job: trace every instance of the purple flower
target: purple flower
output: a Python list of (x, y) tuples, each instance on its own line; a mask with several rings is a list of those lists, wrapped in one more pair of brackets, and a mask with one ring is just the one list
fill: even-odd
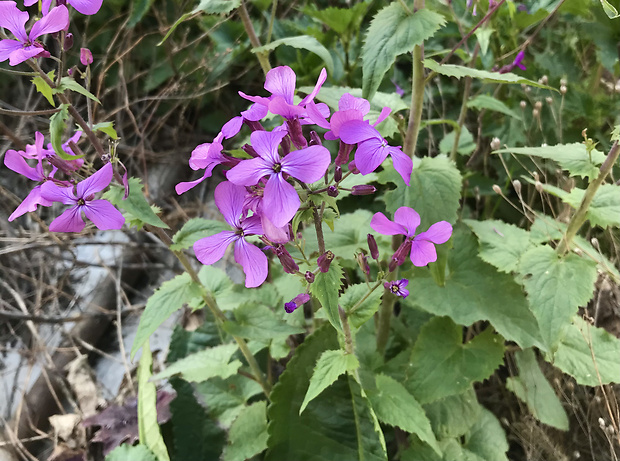
[(222, 214), (225, 220), (234, 230), (230, 231), (223, 231), (215, 235), (198, 240), (194, 245), (194, 250), (199, 261), (206, 265), (211, 265), (220, 260), (224, 255), (229, 245), (234, 243), (234, 249), (235, 261), (241, 265), (246, 276), (245, 286), (249, 288), (261, 285), (268, 276), (268, 260), (266, 255), (256, 246), (247, 242), (244, 238), (251, 235), (259, 235), (263, 233), (259, 216), (253, 216), (243, 219), (243, 208), (246, 192), (245, 188), (237, 186), (228, 181), (219, 184), (216, 188), (214, 193), (216, 205)]
[[(425, 266), (429, 263), (436, 261), (437, 256), (434, 244), (442, 244), (450, 239), (452, 232), (452, 227), (447, 221), (441, 221), (431, 225), (427, 231), (416, 235), (415, 232), (420, 223), (420, 216), (416, 211), (408, 207), (400, 207), (394, 214), (394, 222), (389, 220), (383, 213), (376, 213), (371, 220), (370, 224), (373, 229), (378, 232), (385, 235), (395, 235), (402, 234), (406, 237), (404, 242), (394, 256), (396, 256), (403, 252), (408, 252), (410, 246), (410, 258), (414, 266), (420, 267)], [(399, 263), (402, 258), (398, 255)]]
[(100, 230), (120, 229), (126, 220), (119, 211), (109, 202), (105, 200), (94, 200), (94, 194), (106, 188), (112, 180), (113, 174), (113, 165), (108, 163), (90, 177), (78, 183), (75, 187), (60, 187), (49, 180), (43, 184), (41, 190), (41, 196), (47, 200), (73, 206), (64, 212), (50, 224), (49, 229), (54, 232), (79, 232), (84, 229), (85, 223), (82, 217), (82, 211)]
[[(98, 12), (102, 5), (102, 0), (66, 0), (66, 2), (75, 8), (79, 13), (86, 15), (92, 15)], [(47, 16), (51, 4), (51, 0), (42, 0), (42, 14)], [(24, 0), (24, 6), (31, 6), (35, 4), (39, 0)]]
[(87, 66), (93, 63), (93, 56), (91, 51), (87, 48), (81, 48), (80, 51), (80, 61), (82, 65)]
[(0, 62), (9, 59), (9, 65), (14, 66), (34, 57), (49, 57), (50, 55), (40, 43), (36, 42), (37, 38), (45, 34), (57, 32), (69, 28), (69, 17), (67, 8), (63, 5), (55, 7), (45, 16), (33, 25), (29, 34), (26, 33), (25, 25), (29, 18), (29, 14), (18, 9), (15, 1), (0, 1), (0, 27), (10, 30), (17, 40), (7, 39), (0, 40)]
[(524, 60), (524, 50), (521, 50), (517, 55), (511, 64), (504, 66), (503, 67), (499, 69), (498, 73), (502, 74), (506, 73), (511, 72), (513, 71), (515, 67), (519, 67), (522, 70), (526, 70), (526, 68), (522, 63), (523, 58)]
[(289, 302), (285, 304), (285, 310), (287, 313), (291, 313), (304, 304), (310, 300), (310, 296), (306, 293), (301, 293), (294, 298)]
[(372, 172), (385, 160), (389, 154), (392, 158), (394, 167), (401, 176), (407, 186), (409, 186), (413, 165), (411, 158), (402, 152), (401, 148), (389, 146), (387, 142), (379, 133), (376, 129), (366, 122), (353, 120), (343, 124), (340, 130), (340, 139), (348, 144), (358, 144), (355, 154), (355, 165), (363, 176)]
[(408, 284), (410, 280), (404, 279), (400, 279), (402, 280), (398, 280), (384, 283), (384, 287), (392, 293), (397, 296), (401, 296), (405, 298), (409, 295), (409, 291), (405, 288)]
[(329, 270), (331, 263), (333, 260), (335, 256), (332, 252), (328, 250), (317, 259), (317, 264), (319, 268), (319, 270), (323, 273), (327, 273)]
[(289, 176), (303, 182), (310, 183), (317, 181), (323, 176), (331, 161), (330, 151), (321, 146), (311, 146), (300, 150), (294, 151), (283, 157), (278, 153), (278, 146), (287, 133), (283, 131), (266, 132), (262, 131), (256, 131), (251, 134), (252, 147), (260, 157), (242, 161), (227, 173), (227, 179), (233, 183), (242, 186), (255, 186), (264, 177), (268, 178), (264, 190), (262, 212), (276, 227), (283, 227), (291, 220), (299, 208), (300, 200), (295, 188), (285, 180)]

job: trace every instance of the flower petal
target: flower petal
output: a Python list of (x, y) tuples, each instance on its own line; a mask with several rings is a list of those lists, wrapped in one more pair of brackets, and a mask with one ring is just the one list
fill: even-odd
[(246, 236), (251, 235), (259, 235), (263, 234), (263, 227), (262, 222), (265, 220), (260, 218), (262, 217), (254, 214), (253, 216), (246, 218), (242, 220), (239, 227), (243, 230), (243, 234)]
[(80, 13), (86, 15), (92, 15), (98, 12), (102, 5), (102, 0), (68, 0), (68, 3), (76, 9)]
[(389, 146), (385, 145), (380, 139), (372, 138), (358, 144), (354, 157), (356, 166), (363, 176), (374, 171), (377, 167), (383, 163), (389, 152)]
[(22, 43), (28, 43), (28, 36), (25, 29), (25, 25), (29, 18), (29, 13), (18, 9), (16, 2), (12, 1), (0, 1), (0, 27), (7, 29), (12, 32), (15, 37)]
[(243, 209), (245, 198), (247, 194), (245, 187), (236, 185), (228, 181), (218, 184), (214, 192), (214, 200), (217, 207), (222, 214), (226, 222), (233, 227), (238, 228), (240, 227), (240, 220)]
[(11, 66), (15, 66), (31, 58), (38, 57), (38, 56), (45, 57), (49, 57), (49, 53), (43, 48), (39, 46), (34, 45), (30, 45), (16, 50), (11, 53), (9, 59), (9, 63)]
[(236, 116), (231, 119), (222, 126), (221, 132), (227, 140), (228, 139), (234, 136), (239, 133), (243, 124), (243, 116)]
[(296, 81), (296, 76), (294, 71), (288, 66), (281, 66), (270, 70), (267, 74), (264, 88), (275, 96), (282, 96), (287, 103), (292, 105)]
[(276, 96), (272, 98), (268, 108), (271, 113), (279, 115), (283, 117), (288, 120), (296, 118), (301, 116), (305, 113), (305, 109), (300, 106), (288, 103), (282, 96)]
[(413, 168), (413, 164), (412, 159), (400, 150), (400, 148), (394, 147), (389, 147), (388, 151), (392, 158), (394, 168), (401, 176), (406, 185), (409, 186), (410, 184), (411, 176)]
[(244, 186), (252, 186), (257, 184), (264, 176), (268, 176), (274, 174), (273, 167), (272, 169), (273, 163), (260, 157), (242, 161), (226, 173), (226, 178), (231, 182), (237, 185)]
[(315, 145), (300, 150), (291, 152), (282, 159), (281, 163), (282, 167), (282, 171), (303, 182), (312, 183), (320, 179), (325, 173), (331, 162), (331, 156), (329, 150), (322, 146)]
[(362, 119), (370, 110), (370, 103), (366, 99), (362, 98), (355, 97), (349, 93), (343, 94), (338, 103), (339, 111), (344, 111), (353, 109), (362, 112)]
[(210, 169), (206, 169), (202, 177), (196, 180), (187, 182), (183, 182), (179, 183), (175, 186), (175, 190), (178, 195), (180, 195), (186, 192), (194, 187), (199, 184), (207, 178), (211, 176), (212, 172), (212, 168)]
[(50, 223), (49, 230), (53, 232), (80, 232), (85, 228), (85, 223), (82, 218), (81, 213), (80, 206), (74, 206), (64, 212)]
[(36, 181), (42, 181), (45, 179), (42, 173), (35, 168), (30, 166), (26, 161), (23, 156), (16, 151), (11, 149), (6, 152), (5, 156), (4, 161), (5, 166), (15, 172), (31, 180)]
[(309, 119), (317, 125), (325, 129), (330, 129), (330, 124), (323, 115), (320, 111), (317, 105), (314, 101), (310, 101), (306, 108)]
[[(343, 124), (340, 128), (339, 135), (344, 142), (348, 144), (354, 144), (362, 142), (369, 139), (376, 139), (383, 143), (383, 139), (379, 132), (365, 121), (357, 120), (353, 120)], [(334, 123), (332, 119), (332, 125)]]
[(253, 121), (257, 121), (263, 119), (267, 115), (268, 111), (268, 106), (254, 103), (248, 110), (241, 112), (241, 116), (246, 120)]
[(437, 261), (437, 256), (434, 244), (432, 242), (425, 240), (419, 240), (421, 241), (413, 240), (411, 248), (410, 258), (414, 266), (419, 267), (426, 266), (428, 263)]
[(19, 41), (15, 40), (8, 39), (0, 40), (0, 62), (6, 61), (12, 54), (17, 51), (22, 49), (23, 43)]
[(271, 132), (263, 131), (256, 131), (250, 134), (252, 146), (259, 155), (263, 158), (270, 161), (272, 164), (280, 161), (280, 156), (278, 153), (278, 148), (283, 138), (287, 135), (287, 131), (281, 130), (283, 131), (275, 131)]
[(391, 108), (387, 107), (383, 107), (376, 121), (372, 126), (375, 127), (381, 123), (383, 121), (389, 116), (391, 112)]
[(51, 9), (50, 12), (34, 24), (29, 35), (31, 41), (33, 41), (40, 36), (45, 34), (52, 33), (67, 29), (69, 25), (69, 16), (68, 9), (62, 4)]
[(92, 175), (84, 180), (78, 183), (76, 187), (77, 198), (85, 198), (106, 188), (111, 182), (113, 175), (113, 167), (111, 163), (108, 163)]
[(8, 220), (10, 222), (28, 212), (36, 211), (38, 205), (49, 206), (53, 203), (41, 197), (41, 185), (34, 187), (28, 195), (9, 217)]
[(266, 217), (277, 227), (283, 227), (292, 219), (299, 208), (300, 204), (300, 199), (294, 187), (283, 179), (282, 174), (276, 174), (269, 179), (265, 187), (262, 209)]
[(321, 71), (316, 84), (312, 91), (300, 102), (300, 106), (304, 106), (314, 99), (319, 92), (327, 77), (327, 72), (324, 67)]
[(82, 206), (82, 210), (87, 218), (95, 224), (95, 226), (101, 230), (121, 229), (125, 221), (125, 219), (120, 211), (114, 207), (111, 203), (106, 200), (93, 200), (91, 201), (87, 201), (85, 205)]
[(61, 187), (50, 181), (46, 181), (42, 186), (41, 191), (41, 195), (43, 198), (52, 202), (60, 202), (67, 205), (76, 205), (78, 200), (73, 190), (73, 187)]
[(421, 221), (419, 214), (416, 211), (409, 207), (399, 207), (394, 214), (394, 221), (399, 224), (403, 226), (407, 229), (406, 235), (410, 237), (414, 236), (416, 229), (419, 225)]
[(440, 221), (430, 226), (427, 231), (423, 232), (416, 236), (415, 240), (426, 240), (432, 242), (436, 244), (442, 244), (449, 240), (452, 234), (453, 229), (451, 225), (446, 221)]
[(266, 280), (268, 273), (268, 258), (259, 248), (252, 244), (250, 244), (242, 238), (235, 241), (235, 261), (241, 265), (246, 276), (245, 286), (248, 288), (260, 286)]
[(203, 238), (195, 242), (193, 246), (197, 258), (203, 265), (210, 265), (220, 260), (224, 255), (229, 245), (240, 237), (231, 231), (223, 231), (215, 235)]
[(406, 235), (408, 230), (403, 225), (390, 221), (383, 213), (379, 212), (372, 217), (370, 224), (371, 228), (383, 235), (397, 235), (401, 234)]

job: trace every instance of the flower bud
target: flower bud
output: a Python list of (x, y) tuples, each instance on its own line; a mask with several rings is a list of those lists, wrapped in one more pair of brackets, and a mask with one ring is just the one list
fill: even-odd
[(338, 165), (335, 167), (334, 180), (336, 182), (340, 182), (342, 179), (342, 169), (340, 165)]
[(80, 61), (82, 65), (87, 66), (93, 63), (93, 57), (91, 51), (87, 48), (81, 48), (80, 51)]
[(560, 88), (560, 92), (563, 96), (564, 95), (567, 93), (567, 86), (565, 85), (561, 85)]
[(491, 142), (490, 145), (490, 146), (493, 151), (498, 150), (501, 146), (501, 142), (499, 138), (498, 137), (494, 137)]
[(297, 149), (302, 149), (307, 147), (308, 145), (307, 141), (303, 135), (302, 127), (299, 119), (297, 117), (286, 122), (289, 134), (292, 142)]
[(339, 148), (337, 156), (335, 160), (335, 165), (339, 166), (348, 162), (349, 160), (350, 154), (354, 146), (347, 144), (340, 140)]
[(521, 109), (525, 109), (527, 104), (525, 100), (521, 100), (520, 103), (520, 105)]
[(64, 51), (66, 51), (70, 50), (73, 46), (74, 42), (74, 38), (72, 33), (67, 33), (65, 36), (63, 46)]
[(531, 91), (531, 87), (527, 86), (526, 87), (524, 90), (526, 94), (529, 94)]
[(517, 179), (516, 179), (512, 181), (513, 186), (518, 195), (521, 195), (521, 182)]
[(560, 85), (562, 86), (566, 86), (567, 84), (567, 80), (565, 78), (561, 78), (563, 79), (560, 79)]
[(493, 191), (497, 194), (500, 194), (501, 196), (501, 188), (496, 184), (495, 183), (492, 187)]
[(545, 98), (545, 100), (549, 106), (550, 105), (553, 103), (553, 98), (549, 96)]
[(317, 132), (315, 131), (311, 131), (310, 134), (310, 140), (309, 145), (312, 146), (319, 145), (317, 146), (322, 146), (322, 142)]
[(539, 116), (539, 109), (535, 108), (532, 111), (532, 115), (534, 118), (538, 118)]
[(542, 102), (540, 101), (536, 101), (534, 105), (536, 109), (540, 110), (542, 107)]
[(405, 261), (410, 252), (412, 244), (411, 239), (406, 239), (399, 247), (393, 255), (391, 261), (389, 265), (389, 271), (391, 272), (398, 266), (402, 265)]
[(548, 84), (548, 77), (547, 75), (543, 75), (540, 79), (541, 80), (539, 80), (541, 84), (546, 85)]
[(317, 263), (319, 267), (319, 270), (324, 273), (328, 272), (332, 261), (334, 259), (334, 255), (331, 251), (327, 251), (317, 259)]
[(273, 247), (274, 251), (281, 263), (285, 272), (287, 273), (294, 274), (299, 271), (299, 267), (294, 260), (290, 254), (282, 244), (278, 244)]
[(376, 191), (376, 187), (371, 185), (356, 185), (352, 187), (351, 195), (370, 195), (375, 193)]
[(373, 235), (369, 233), (368, 235), (367, 233), (367, 241), (371, 257), (376, 260), (378, 260), (379, 256), (379, 252), (377, 243)]
[(289, 302), (285, 304), (285, 310), (287, 313), (291, 313), (304, 304), (310, 300), (310, 296), (306, 293), (301, 293), (294, 298)]
[(289, 154), (291, 150), (291, 141), (290, 136), (285, 136), (282, 140), (280, 144), (280, 146), (282, 149), (282, 155), (285, 156)]
[(249, 127), (252, 132), (257, 131), (265, 131), (263, 126), (262, 125), (259, 121), (253, 121), (245, 119), (244, 118), (244, 123)]
[(368, 278), (370, 275), (370, 267), (368, 263), (368, 260), (367, 256), (360, 252), (356, 255), (356, 259), (358, 264), (360, 268), (366, 275)]
[(591, 240), (591, 243), (594, 248), (598, 251), (600, 252), (600, 247), (599, 242), (597, 238), (593, 237)]
[(534, 171), (536, 172), (533, 172), (533, 176), (535, 181), (539, 181), (539, 176), (538, 172)]
[(313, 283), (315, 279), (315, 275), (314, 273), (310, 271), (306, 271), (305, 275), (304, 275), (307, 282), (309, 283)]
[(544, 192), (544, 188), (542, 183), (540, 181), (536, 181), (535, 183), (535, 187), (538, 192), (542, 194)]
[(332, 197), (336, 197), (339, 195), (339, 191), (337, 187), (332, 185), (330, 185), (329, 187), (328, 185), (327, 192), (328, 196)]
[(244, 145), (240, 148), (249, 155), (254, 158), (259, 157), (258, 153), (255, 150), (251, 145), (247, 144)]

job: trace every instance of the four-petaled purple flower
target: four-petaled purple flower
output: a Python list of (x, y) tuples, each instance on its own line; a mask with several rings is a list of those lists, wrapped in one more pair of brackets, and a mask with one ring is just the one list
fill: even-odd
[(245, 241), (245, 237), (252, 235), (259, 235), (263, 233), (260, 217), (254, 216), (243, 218), (243, 206), (246, 193), (246, 189), (227, 181), (219, 184), (216, 188), (214, 193), (216, 205), (229, 225), (234, 228), (234, 231), (223, 231), (215, 235), (198, 240), (194, 245), (194, 250), (199, 261), (206, 265), (211, 265), (220, 260), (224, 255), (229, 245), (234, 242), (234, 249), (235, 261), (241, 265), (246, 276), (245, 287), (257, 287), (264, 282), (268, 274), (268, 258), (258, 247)]
[(119, 211), (109, 202), (105, 200), (94, 200), (94, 194), (103, 190), (110, 184), (113, 176), (113, 165), (108, 163), (90, 177), (80, 182), (75, 187), (61, 187), (50, 181), (46, 181), (41, 188), (41, 196), (48, 201), (59, 202), (73, 206), (55, 219), (49, 226), (50, 231), (57, 232), (79, 232), (84, 229), (85, 223), (82, 217), (82, 211), (100, 230), (120, 229), (126, 220)]
[(399, 253), (406, 253), (410, 250), (410, 259), (414, 266), (422, 267), (427, 265), (428, 263), (436, 261), (437, 257), (436, 251), (434, 245), (445, 243), (451, 237), (452, 231), (452, 227), (447, 221), (440, 221), (430, 226), (428, 230), (416, 235), (415, 231), (421, 222), (419, 214), (411, 208), (407, 207), (400, 207), (394, 214), (394, 221), (389, 220), (383, 213), (376, 213), (371, 220), (370, 226), (376, 231), (384, 235), (405, 235), (405, 240), (399, 249), (396, 251), (395, 256), (398, 260), (397, 264), (402, 264), (403, 260)]
[(402, 280), (398, 280), (384, 283), (384, 287), (392, 293), (397, 296), (401, 296), (401, 297), (405, 298), (409, 295), (409, 291), (405, 288), (408, 284), (410, 280), (404, 279), (400, 279)]

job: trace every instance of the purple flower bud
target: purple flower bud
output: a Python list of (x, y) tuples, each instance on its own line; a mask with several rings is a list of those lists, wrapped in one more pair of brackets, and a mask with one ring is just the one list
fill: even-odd
[(373, 235), (369, 233), (368, 235), (367, 233), (367, 241), (371, 256), (373, 259), (378, 260), (379, 256), (378, 246), (375, 239)]
[(71, 49), (74, 43), (74, 38), (72, 33), (67, 33), (65, 36), (63, 45), (64, 51), (67, 51)]
[(393, 255), (391, 261), (389, 265), (389, 271), (391, 272), (398, 266), (402, 265), (405, 261), (410, 252), (412, 244), (411, 240), (406, 239), (399, 247)]
[(348, 164), (348, 168), (350, 172), (351, 171), (352, 174), (360, 174), (360, 172), (357, 168), (355, 164), (355, 159)]
[(289, 154), (291, 150), (291, 141), (290, 136), (285, 136), (282, 140), (280, 144), (280, 145), (282, 149), (282, 156), (285, 156)]
[(289, 302), (285, 304), (285, 310), (287, 313), (291, 313), (299, 307), (301, 306), (310, 300), (310, 296), (306, 293), (301, 293), (294, 298)]
[(305, 149), (308, 145), (307, 141), (303, 135), (302, 127), (300, 122), (298, 118), (287, 120), (287, 125), (289, 134), (291, 138), (292, 143), (299, 149)]
[(87, 48), (81, 48), (80, 51), (80, 61), (82, 65), (87, 66), (93, 63), (93, 57), (91, 51)]
[(252, 146), (248, 144), (245, 144), (240, 148), (249, 155), (255, 158), (260, 156), (258, 154)]
[(348, 162), (349, 160), (350, 154), (354, 146), (345, 143), (340, 141), (338, 154), (335, 160), (335, 165), (339, 166)]
[(244, 123), (249, 127), (251, 131), (264, 131), (264, 127), (262, 125), (259, 121), (254, 121), (248, 120), (244, 118)]
[(409, 295), (409, 291), (405, 288), (409, 282), (407, 279), (403, 279), (384, 283), (384, 287), (392, 293), (397, 296), (401, 296), (405, 298)]
[(303, 233), (301, 232), (297, 232), (296, 236), (297, 240), (302, 240), (303, 236)]
[(313, 283), (315, 279), (315, 275), (314, 273), (310, 271), (306, 271), (305, 276), (306, 281), (309, 283)]
[(339, 191), (337, 187), (332, 185), (327, 187), (327, 194), (331, 197), (336, 197), (339, 195)]
[(72, 76), (74, 71), (73, 68), (71, 68), (67, 70), (67, 74), (70, 76)]
[(332, 261), (334, 258), (334, 254), (330, 251), (328, 250), (322, 255), (318, 258), (317, 263), (319, 267), (319, 270), (324, 273), (328, 272), (330, 266)]
[(282, 244), (278, 244), (273, 247), (273, 250), (279, 259), (286, 273), (294, 274), (299, 271), (299, 267), (294, 260), (290, 254)]
[(342, 179), (342, 169), (340, 165), (338, 165), (335, 167), (334, 180), (336, 182), (340, 182)]
[(358, 253), (356, 256), (357, 262), (361, 270), (369, 277), (370, 275), (370, 267), (368, 263), (367, 256), (362, 253)]
[(352, 189), (351, 194), (354, 195), (370, 195), (375, 193), (376, 191), (376, 187), (371, 185), (355, 185)]
[(315, 131), (311, 131), (310, 134), (310, 140), (309, 145), (312, 146), (316, 145), (321, 146), (322, 146), (322, 142), (317, 132)]

